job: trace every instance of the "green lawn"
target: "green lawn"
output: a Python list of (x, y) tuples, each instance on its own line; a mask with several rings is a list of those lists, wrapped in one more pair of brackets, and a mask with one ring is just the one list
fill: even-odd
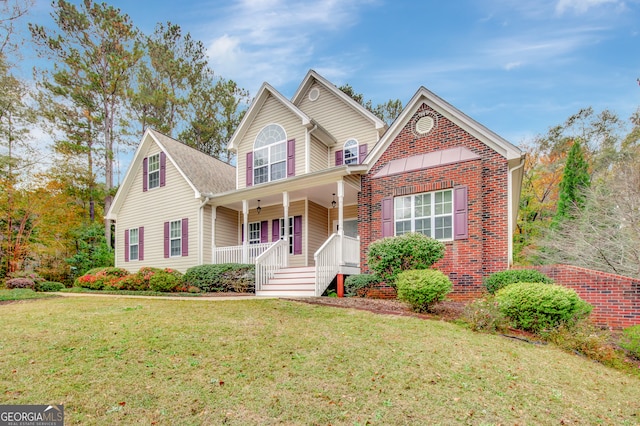
[(209, 302), (192, 300), (179, 301), (82, 297), (49, 299), (0, 306), (0, 404), (65, 404), (66, 424), (315, 424), (319, 425), (468, 424), (636, 424), (640, 416), (640, 379), (548, 346), (534, 345), (498, 336), (478, 334), (451, 323), (271, 300)]

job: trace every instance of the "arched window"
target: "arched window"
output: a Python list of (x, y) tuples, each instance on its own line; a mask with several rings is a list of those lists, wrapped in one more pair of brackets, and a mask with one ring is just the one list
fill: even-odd
[(345, 142), (344, 147), (344, 164), (359, 164), (358, 157), (358, 142), (354, 139), (350, 139)]
[(287, 143), (286, 134), (283, 128), (277, 124), (269, 124), (262, 129), (256, 137), (254, 145), (253, 158), (253, 184), (259, 184), (286, 178), (287, 148)]

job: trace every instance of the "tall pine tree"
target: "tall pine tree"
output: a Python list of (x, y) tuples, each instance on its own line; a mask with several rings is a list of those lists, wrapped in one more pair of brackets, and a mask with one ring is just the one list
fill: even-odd
[(574, 218), (576, 210), (584, 207), (586, 197), (585, 190), (590, 187), (590, 175), (588, 169), (588, 164), (585, 159), (582, 145), (579, 139), (575, 139), (567, 156), (562, 179), (560, 183), (560, 188), (556, 213), (554, 219), (554, 226), (566, 219)]

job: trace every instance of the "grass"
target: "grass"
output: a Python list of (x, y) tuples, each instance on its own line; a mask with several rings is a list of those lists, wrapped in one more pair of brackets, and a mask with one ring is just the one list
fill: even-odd
[(58, 298), (31, 303), (0, 306), (0, 404), (65, 404), (66, 424), (308, 424), (312, 425), (477, 424), (636, 424), (640, 415), (640, 379), (549, 346), (533, 345), (497, 336), (475, 333), (456, 324), (275, 300), (209, 302), (193, 300)]
[(55, 296), (51, 294), (36, 292), (30, 289), (0, 289), (0, 301), (15, 301), (33, 299), (50, 298)]

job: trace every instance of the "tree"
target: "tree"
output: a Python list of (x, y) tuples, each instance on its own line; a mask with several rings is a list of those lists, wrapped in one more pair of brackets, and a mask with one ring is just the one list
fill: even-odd
[(19, 44), (12, 40), (12, 38), (16, 32), (15, 23), (21, 18), (27, 14), (29, 9), (34, 5), (35, 0), (5, 0), (0, 3), (0, 55), (8, 56), (9, 52), (13, 56), (19, 54)]
[(371, 100), (365, 102), (363, 94), (355, 92), (352, 86), (348, 84), (345, 84), (337, 88), (346, 94), (389, 125), (394, 121), (401, 112), (403, 108), (402, 103), (399, 99), (394, 100), (390, 100), (382, 104), (379, 104), (374, 107)]
[(588, 169), (588, 165), (584, 158), (582, 146), (579, 140), (575, 140), (568, 154), (564, 169), (559, 191), (557, 209), (554, 218), (554, 223), (556, 224), (579, 213), (584, 206), (586, 196), (585, 191), (590, 185), (590, 177)]
[[(75, 117), (85, 116), (87, 124), (84, 129), (94, 130), (94, 126), (98, 126), (99, 142), (102, 146), (106, 196), (105, 201), (105, 211), (110, 207), (113, 178), (114, 147), (118, 142), (121, 131), (120, 122), (123, 118), (122, 109), (132, 69), (142, 54), (136, 41), (137, 31), (127, 15), (120, 14), (120, 10), (106, 4), (96, 4), (91, 0), (83, 0), (79, 8), (65, 0), (56, 0), (53, 4), (54, 10), (51, 14), (58, 29), (48, 29), (40, 25), (30, 24), (29, 28), (41, 56), (53, 58), (55, 62), (53, 72), (43, 74), (47, 81), (45, 86), (60, 103), (71, 106)], [(105, 224), (105, 237), (110, 241), (111, 226), (108, 220)], [(79, 136), (75, 131), (71, 138)]]

